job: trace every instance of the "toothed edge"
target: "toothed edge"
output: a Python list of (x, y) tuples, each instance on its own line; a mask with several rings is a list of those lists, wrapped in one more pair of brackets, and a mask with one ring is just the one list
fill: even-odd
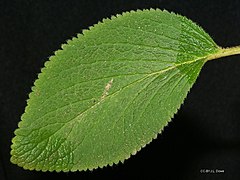
[[(143, 144), (137, 149), (127, 155), (126, 156), (125, 158), (117, 160), (105, 165), (98, 165), (97, 167), (93, 167), (80, 169), (81, 168), (75, 169), (50, 169), (52, 170), (36, 167), (31, 167), (26, 164), (22, 162), (14, 162), (13, 158), (14, 154), (14, 149), (13, 151), (16, 135), (16, 131), (23, 126), (24, 122), (23, 120), (22, 122), (22, 117), (26, 112), (28, 112), (29, 101), (31, 97), (35, 91), (35, 87), (36, 87), (39, 81), (39, 79), (46, 70), (47, 68), (51, 66), (54, 61), (56, 61), (55, 57), (66, 49), (69, 45), (70, 47), (72, 42), (77, 40), (81, 41), (81, 39), (85, 37), (83, 36), (88, 36), (88, 32), (89, 33), (99, 26), (101, 26), (117, 18), (121, 18), (128, 15), (135, 13), (147, 12), (154, 11), (158, 11), (162, 12), (177, 15), (173, 12), (170, 12), (166, 10), (162, 10), (157, 8), (155, 9), (152, 8), (148, 9), (138, 10), (140, 9), (128, 11), (121, 14), (116, 14), (115, 16), (111, 16), (111, 18), (104, 18), (103, 20), (92, 26), (91, 26), (87, 29), (82, 30), (82, 33), (78, 33), (76, 36), (71, 39), (66, 40), (66, 43), (61, 44), (61, 49), (55, 51), (53, 55), (49, 57), (49, 60), (44, 63), (44, 67), (42, 68), (35, 81), (32, 88), (31, 87), (32, 92), (30, 92), (28, 96), (27, 105), (23, 114), (21, 117), (21, 120), (19, 121), (17, 129), (14, 132), (15, 137), (12, 138), (11, 153), (10, 151), (11, 159), (12, 164), (16, 164), (26, 170), (33, 170), (45, 172), (49, 171), (50, 172), (66, 172), (87, 171), (91, 171), (95, 169), (103, 168), (107, 167), (111, 167), (120, 163), (124, 163), (127, 160), (132, 156), (137, 154), (141, 149), (145, 147), (149, 144), (155, 139), (157, 139), (158, 135), (162, 133), (164, 129), (168, 124), (180, 108), (182, 104), (179, 106), (163, 127), (163, 128), (159, 130), (159, 132), (154, 135), (147, 143)], [(186, 93), (188, 94), (190, 90)], [(187, 98), (185, 97), (184, 101)]]

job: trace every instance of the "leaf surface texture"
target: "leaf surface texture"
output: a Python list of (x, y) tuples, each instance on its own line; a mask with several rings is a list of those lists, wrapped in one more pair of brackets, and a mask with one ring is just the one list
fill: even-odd
[(11, 161), (26, 169), (48, 171), (71, 171), (93, 169), (122, 161), (128, 158), (154, 139), (160, 133), (180, 107), (197, 77), (208, 55), (218, 52), (219, 48), (208, 35), (199, 26), (182, 16), (164, 11), (150, 9), (152, 10), (134, 11), (124, 13), (105, 20), (80, 34), (62, 46), (62, 50), (57, 51), (46, 63), (34, 85), (30, 94), (25, 112), (22, 116), (12, 144)]

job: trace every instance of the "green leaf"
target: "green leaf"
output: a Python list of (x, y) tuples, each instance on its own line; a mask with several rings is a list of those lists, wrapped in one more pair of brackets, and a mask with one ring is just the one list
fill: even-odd
[(29, 97), (26, 108), (12, 142), (11, 161), (26, 169), (48, 171), (71, 171), (93, 169), (122, 162), (128, 158), (154, 139), (164, 128), (180, 107), (199, 74), (202, 67), (206, 61), (215, 58), (222, 51), (202, 29), (191, 21), (182, 16), (164, 11), (150, 9), (152, 10), (134, 11), (124, 13), (103, 21), (69, 41), (46, 62), (38, 78), (35, 82)]

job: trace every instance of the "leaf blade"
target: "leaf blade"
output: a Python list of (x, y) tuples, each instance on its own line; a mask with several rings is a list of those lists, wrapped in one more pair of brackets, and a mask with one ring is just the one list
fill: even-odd
[(33, 169), (47, 171), (70, 171), (93, 169), (122, 161), (134, 154), (153, 139), (158, 134), (177, 111), (197, 77), (208, 55), (216, 52), (220, 49), (203, 30), (189, 20), (181, 16), (159, 10), (146, 10), (127, 13), (109, 20), (105, 20), (71, 41), (67, 45), (63, 45), (63, 50), (56, 53), (46, 64), (35, 84), (18, 129), (15, 132), (16, 136), (13, 140), (11, 161), (27, 169)]

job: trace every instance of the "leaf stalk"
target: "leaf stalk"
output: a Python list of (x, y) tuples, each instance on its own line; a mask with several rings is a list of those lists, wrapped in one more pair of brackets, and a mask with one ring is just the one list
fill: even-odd
[(220, 48), (219, 51), (213, 54), (209, 55), (206, 59), (207, 61), (217, 59), (224, 57), (235, 55), (240, 55), (240, 46), (235, 46), (237, 47), (224, 48)]

